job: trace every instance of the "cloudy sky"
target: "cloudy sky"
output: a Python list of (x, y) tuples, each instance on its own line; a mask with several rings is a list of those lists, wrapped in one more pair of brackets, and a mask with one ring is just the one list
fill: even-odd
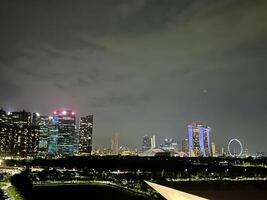
[(115, 132), (119, 133), (120, 144), (132, 147), (140, 147), (143, 134), (155, 134), (158, 142), (167, 136), (180, 140), (187, 136), (187, 124), (194, 121), (211, 126), (214, 140), (218, 146), (225, 145), (231, 138), (238, 137), (250, 151), (266, 151), (267, 135), (265, 126), (267, 119), (267, 4), (267, 0), (117, 0), (87, 0), (83, 1), (51, 0), (38, 1), (34, 0), (0, 0), (0, 106), (9, 111), (24, 109), (49, 115), (55, 108), (69, 108), (74, 110), (80, 115), (94, 114), (94, 146), (110, 146), (110, 139)]

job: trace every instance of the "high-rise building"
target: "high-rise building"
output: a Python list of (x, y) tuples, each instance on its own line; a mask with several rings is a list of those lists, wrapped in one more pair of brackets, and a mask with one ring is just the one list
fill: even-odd
[(79, 127), (79, 153), (84, 154), (91, 154), (92, 148), (92, 141), (93, 123), (93, 115), (87, 115), (89, 116), (82, 117), (80, 118)]
[[(70, 155), (74, 154), (74, 146), (75, 132), (76, 126), (75, 121), (76, 123), (76, 117), (75, 112), (74, 112), (70, 110), (58, 110), (53, 113), (53, 120), (57, 130), (57, 148), (56, 146), (57, 151), (55, 151), (59, 154), (64, 155)], [(52, 129), (53, 134), (55, 134), (56, 130)], [(54, 135), (52, 139), (56, 139), (56, 135)]]
[(205, 157), (212, 156), (211, 146), (210, 137), (210, 132), (211, 130), (209, 126), (202, 125), (194, 123), (193, 123), (189, 125), (188, 126), (188, 132), (189, 152), (189, 156), (195, 157), (199, 157), (200, 156)]
[(115, 133), (111, 141), (111, 149), (113, 154), (118, 154), (119, 152), (119, 144), (118, 137), (118, 133)]
[(39, 127), (39, 132), (38, 149), (38, 153), (41, 154), (46, 154), (48, 152), (48, 148), (49, 132), (49, 126), (52, 125), (52, 119), (54, 119), (50, 116), (43, 116), (37, 115), (36, 117), (32, 117), (36, 119), (32, 121)]
[(155, 136), (154, 134), (151, 138), (151, 149), (157, 148), (156, 147), (156, 141)]
[(31, 113), (24, 111), (18, 112), (7, 112), (1, 111), (0, 122), (0, 151), (2, 155), (11, 156), (23, 156), (32, 155), (37, 152), (38, 136), (38, 127), (31, 123)]
[(151, 149), (151, 139), (148, 135), (144, 135), (143, 137), (142, 144), (142, 151), (146, 151), (150, 149)]
[(78, 154), (79, 152), (79, 128), (78, 130), (77, 126), (75, 126), (75, 130), (74, 141), (74, 154)]
[(48, 153), (51, 154), (57, 154), (57, 150), (58, 138), (58, 125), (54, 123), (54, 119), (52, 124), (49, 124), (48, 129), (49, 134), (48, 137)]
[(215, 142), (211, 142), (212, 156), (216, 156), (217, 154)]
[(188, 141), (188, 139), (183, 139), (182, 142), (182, 149), (181, 149), (183, 153), (187, 156), (189, 155)]

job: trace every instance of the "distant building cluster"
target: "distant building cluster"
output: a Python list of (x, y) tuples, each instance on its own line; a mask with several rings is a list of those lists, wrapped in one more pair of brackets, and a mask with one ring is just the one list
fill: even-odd
[(93, 119), (93, 115), (90, 115), (80, 118), (78, 122), (76, 120), (76, 113), (70, 110), (55, 110), (51, 116), (44, 116), (37, 113), (33, 113), (24, 111), (16, 112), (7, 112), (3, 110), (0, 110), (0, 152), (1, 156), (22, 156), (20, 157), (38, 155), (42, 156), (51, 155), (63, 155), (86, 154), (91, 154), (92, 148)]
[[(75, 112), (71, 110), (56, 110), (50, 115), (41, 115), (38, 113), (32, 113), (24, 110), (19, 112), (7, 112), (0, 108), (0, 156), (16, 156), (20, 157), (33, 156), (51, 156), (86, 155), (128, 155), (151, 156), (168, 156), (191, 157), (231, 156), (249, 156), (248, 149), (244, 148), (239, 140), (235, 138), (229, 141), (227, 148), (223, 147), (219, 150), (212, 138), (211, 127), (198, 123), (192, 123), (187, 126), (187, 137), (179, 141), (172, 138), (165, 138), (158, 146), (155, 134), (148, 135), (144, 135), (142, 139), (142, 145), (140, 150), (134, 149), (119, 145), (119, 134), (115, 133), (111, 139), (111, 148), (98, 148), (92, 149), (93, 121), (93, 115), (89, 115), (78, 118)], [(257, 154), (260, 156), (266, 154), (266, 152)]]
[[(198, 123), (192, 123), (187, 126), (187, 137), (181, 141), (177, 141), (172, 138), (165, 138), (161, 144), (157, 148), (154, 134), (151, 138), (149, 135), (144, 135), (142, 139), (142, 147), (141, 152), (138, 156), (149, 156), (166, 155), (182, 157), (208, 157), (227, 156), (231, 156), (228, 149), (227, 152), (223, 146), (220, 151), (217, 148), (215, 143), (212, 138), (211, 127)], [(247, 148), (242, 152), (238, 151), (244, 158), (249, 156)], [(235, 153), (237, 148), (238, 150), (238, 145), (231, 147)], [(234, 154), (237, 155), (239, 154)]]

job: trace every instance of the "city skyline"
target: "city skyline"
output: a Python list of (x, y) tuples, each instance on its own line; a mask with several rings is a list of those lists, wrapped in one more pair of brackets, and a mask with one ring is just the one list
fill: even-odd
[[(72, 155), (76, 154), (85, 155), (91, 155), (91, 153), (98, 152), (101, 144), (93, 144), (93, 115), (81, 116), (77, 116), (77, 113), (69, 109), (55, 109), (51, 115), (44, 115), (39, 113), (31, 112), (24, 110), (11, 112), (0, 109), (1, 135), (2, 139), (1, 140), (4, 144), (6, 141), (6, 134), (12, 136), (14, 133), (5, 128), (15, 123), (23, 124), (27, 124), (26, 129), (35, 130), (37, 138), (32, 141), (39, 141), (33, 146), (34, 152), (41, 156), (45, 156), (47, 154)], [(150, 136), (144, 135), (140, 146), (131, 146), (132, 149), (143, 152), (154, 149), (162, 149), (163, 151), (172, 152), (179, 156), (184, 157), (190, 156), (195, 157), (202, 156), (200, 157), (226, 156), (223, 152), (219, 150), (217, 155), (216, 145), (218, 143), (212, 139), (211, 132), (211, 127), (193, 122), (187, 125), (188, 130), (188, 134), (182, 138), (169, 138), (164, 135), (160, 135), (165, 141), (157, 141), (154, 134)], [(106, 153), (118, 154), (129, 150), (127, 145), (123, 143), (119, 144), (119, 134), (115, 133), (112, 138), (110, 152), (108, 151)], [(228, 144), (224, 144), (220, 147), (224, 148), (229, 145), (231, 141), (238, 141), (242, 146), (242, 143), (236, 138), (232, 138)], [(248, 148), (245, 148), (246, 156), (251, 155), (256, 156), (258, 152), (248, 152)], [(238, 157), (243, 156), (243, 151), (242, 149), (240, 154)], [(108, 150), (107, 146), (102, 146), (102, 148)], [(33, 139), (29, 138), (29, 142)], [(120, 147), (123, 150), (120, 152)], [(31, 126), (36, 128), (30, 128)]]
[(146, 134), (154, 134), (159, 142), (167, 138), (184, 138), (187, 133), (186, 125), (194, 121), (211, 126), (216, 146), (226, 145), (231, 138), (239, 138), (251, 152), (266, 151), (267, 136), (264, 125), (267, 118), (267, 88), (266, 69), (267, 2), (263, 0), (239, 0), (213, 1), (209, 0), (153, 1), (148, 0), (134, 1), (108, 0), (38, 2), (31, 0), (25, 2), (0, 0), (0, 22), (1, 26), (0, 39), (0, 104), (6, 111), (25, 110), (42, 113), (50, 113), (55, 108), (62, 107), (72, 109), (82, 117), (91, 112), (95, 117), (94, 143), (110, 147), (110, 140), (115, 132), (119, 133), (121, 143), (130, 146), (141, 146), (140, 138)]

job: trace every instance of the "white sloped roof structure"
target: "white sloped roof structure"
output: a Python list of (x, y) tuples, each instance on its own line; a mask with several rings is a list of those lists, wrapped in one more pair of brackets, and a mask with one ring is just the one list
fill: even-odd
[(168, 200), (206, 200), (208, 199), (204, 198), (194, 195), (184, 192), (180, 191), (164, 186), (147, 181), (145, 181), (145, 182), (159, 193), (165, 198)]

